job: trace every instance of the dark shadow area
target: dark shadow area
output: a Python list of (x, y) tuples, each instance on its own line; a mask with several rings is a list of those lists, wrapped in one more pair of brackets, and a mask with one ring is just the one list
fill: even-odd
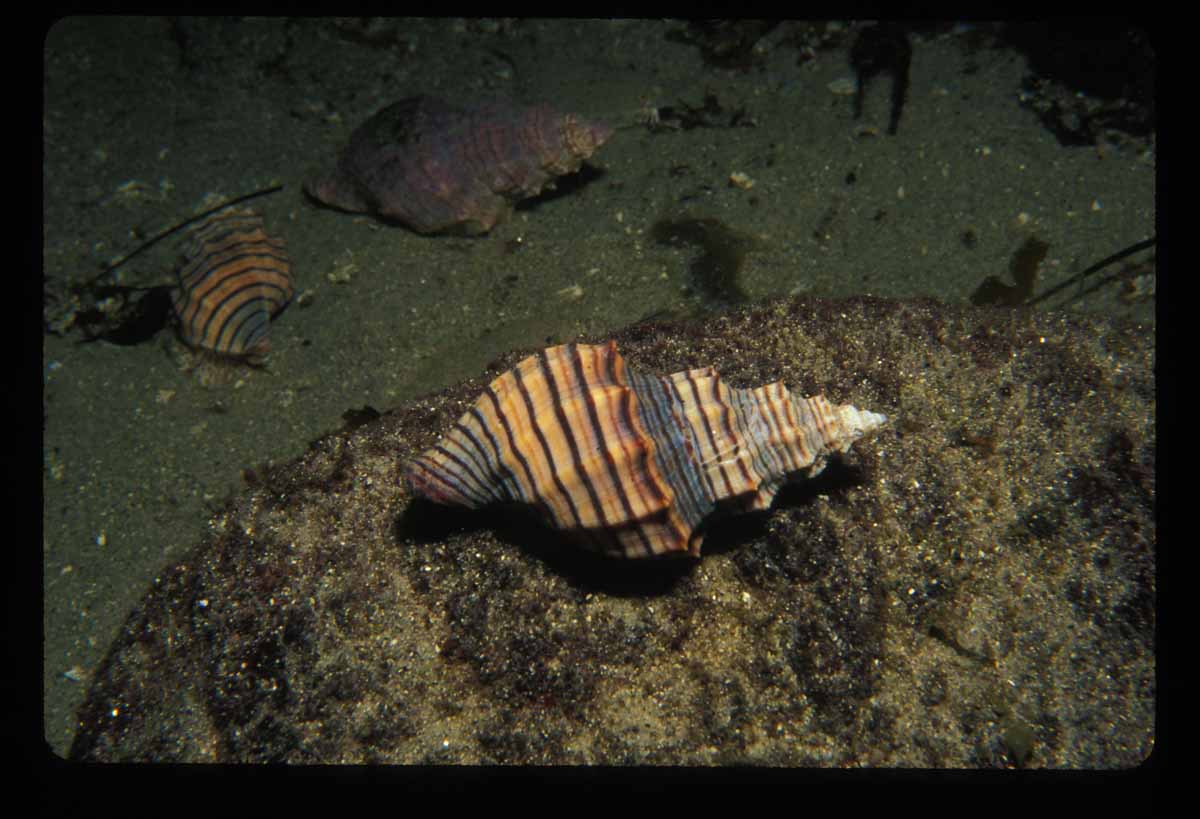
[(499, 505), (477, 510), (438, 505), (423, 498), (416, 498), (397, 519), (397, 536), (403, 543), (416, 545), (441, 543), (458, 536), (465, 538), (485, 529), (492, 531), (497, 540), (522, 550), (542, 561), (545, 566), (583, 592), (594, 592), (625, 597), (657, 596), (669, 593), (677, 583), (695, 568), (697, 562), (686, 555), (671, 555), (642, 559), (629, 559), (602, 554), (588, 549), (576, 539), (545, 524), (534, 508), (516, 504)]
[(555, 179), (552, 186), (548, 187), (538, 195), (521, 201), (515, 204), (514, 211), (522, 212), (534, 210), (542, 204), (575, 194), (607, 175), (607, 170), (597, 167), (585, 162), (578, 171)]
[[(476, 533), (489, 529), (499, 541), (531, 554), (578, 590), (624, 597), (651, 597), (667, 594), (700, 563), (684, 553), (648, 558), (630, 559), (603, 554), (587, 548), (571, 535), (548, 526), (532, 507), (514, 504), (475, 509), (439, 505), (418, 496), (405, 509), (396, 521), (396, 536), (401, 543), (413, 546), (438, 544), (457, 539), (466, 542)], [(732, 551), (765, 533), (769, 512), (739, 512), (719, 507), (699, 529), (705, 535), (700, 558)], [(861, 468), (835, 459), (818, 477), (789, 482), (779, 491), (772, 508), (788, 508), (809, 504), (819, 495), (837, 494), (850, 487), (861, 485), (865, 478)]]

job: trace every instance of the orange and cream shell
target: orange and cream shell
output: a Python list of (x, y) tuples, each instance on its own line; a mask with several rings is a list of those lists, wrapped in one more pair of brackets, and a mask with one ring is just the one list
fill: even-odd
[(846, 451), (854, 441), (885, 424), (886, 416), (831, 403), (823, 397), (793, 397), (780, 381), (753, 389), (729, 388), (711, 366), (663, 376), (640, 374), (628, 368), (613, 341), (605, 345), (566, 344), (542, 350), (495, 379), (439, 443), (406, 465), (405, 478), (412, 491), (438, 503), (477, 508), (493, 503), (516, 502), (534, 505), (553, 526), (606, 553), (631, 558), (680, 552), (698, 558), (703, 540), (702, 522), (719, 505), (741, 511), (766, 509), (788, 477), (818, 474), (832, 453)]
[(269, 328), (272, 317), (285, 307), (294, 294), (291, 263), (284, 240), (266, 234), (261, 215), (251, 210), (229, 210), (209, 217), (192, 231), (183, 266), (179, 269), (179, 286), (174, 292), (173, 305), (181, 338), (192, 348), (231, 357), (260, 357), (270, 351)]

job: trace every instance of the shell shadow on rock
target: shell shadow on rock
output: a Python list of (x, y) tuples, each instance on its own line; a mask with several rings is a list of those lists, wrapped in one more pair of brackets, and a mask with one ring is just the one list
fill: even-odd
[(780, 381), (749, 390), (727, 387), (712, 366), (662, 376), (641, 374), (627, 368), (613, 341), (605, 345), (568, 344), (542, 350), (495, 379), (439, 443), (406, 465), (405, 478), (413, 492), (437, 503), (479, 508), (495, 503), (515, 502), (533, 505), (548, 522), (598, 551), (628, 559), (676, 553), (699, 557), (705, 519), (719, 507), (735, 513), (767, 509), (789, 476), (819, 474), (831, 454), (846, 451), (855, 441), (885, 424), (886, 416), (831, 403), (822, 396), (806, 398), (791, 395)]
[(304, 190), (318, 202), (351, 212), (366, 212), (426, 234), (454, 230), (470, 234), (486, 233), (511, 213), (514, 204), (553, 187), (555, 178), (578, 171), (584, 161), (612, 136), (612, 127), (587, 121), (574, 114), (563, 114), (547, 104), (523, 107), (495, 100), (464, 108), (425, 95), (398, 101), (375, 114), (353, 132), (333, 173), (310, 180)]

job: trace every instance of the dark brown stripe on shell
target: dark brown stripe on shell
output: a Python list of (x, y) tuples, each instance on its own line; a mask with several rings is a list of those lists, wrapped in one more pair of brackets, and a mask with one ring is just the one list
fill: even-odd
[(189, 247), (187, 260), (179, 273), (180, 284), (173, 300), (181, 337), (189, 345), (221, 354), (237, 356), (264, 353), (269, 347), (268, 331), (271, 318), (287, 304), (294, 292), (285, 242), (265, 234), (260, 216), (252, 212), (231, 211), (215, 215), (194, 230)]
[[(618, 471), (610, 448), (604, 446), (606, 439), (602, 432), (598, 409), (590, 391), (584, 390), (583, 394), (588, 403), (588, 412), (594, 429), (604, 451), (606, 465), (614, 489), (616, 489), (625, 512), (625, 520), (635, 520), (636, 516), (629, 497), (628, 483)], [(606, 351), (605, 362), (611, 383), (622, 385), (623, 393), (618, 402), (623, 404), (622, 411), (625, 428), (632, 432), (636, 431), (637, 427), (632, 410), (632, 403), (634, 396), (624, 378), (619, 376), (617, 371), (620, 358), (615, 354), (617, 346), (612, 346)], [(575, 345), (571, 345), (571, 359), (575, 361), (576, 374), (581, 384), (587, 384), (587, 379), (583, 377), (580, 355)], [(643, 531), (637, 529), (637, 535), (647, 553), (655, 551)], [(624, 442), (618, 434), (618, 443), (624, 448)]]
[[(537, 483), (527, 459), (521, 449), (516, 446), (511, 426), (505, 414), (501, 408), (499, 399), (493, 387), (489, 386), (485, 390), (484, 395), (491, 403), (493, 412), (500, 424), (508, 443), (506, 451), (511, 452), (516, 456), (526, 476), (527, 484), (521, 484), (518, 476), (514, 475), (517, 480), (519, 495), (519, 499), (528, 502), (533, 502), (537, 497), (536, 491)], [(498, 462), (506, 463), (499, 445), (499, 441), (493, 438), (496, 445)], [(481, 417), (482, 427), (490, 431), (490, 425)], [(530, 491), (526, 491), (525, 486), (530, 487)]]
[[(562, 397), (544, 350), (537, 355), (540, 372), (549, 390), (552, 401), (554, 416), (558, 423), (561, 435), (568, 445), (575, 474), (580, 483), (584, 488), (595, 517), (603, 527), (609, 525), (602, 505), (592, 481), (584, 471), (578, 445), (573, 430), (573, 426), (567, 417), (562, 404)], [(558, 476), (558, 470), (554, 468), (554, 456), (535, 417), (533, 423), (553, 472), (556, 483), (563, 495), (567, 497), (576, 519), (576, 525), (583, 527), (583, 521), (570, 495)], [(523, 391), (532, 418), (533, 414), (532, 403), (527, 392)], [(597, 430), (598, 437), (602, 434)]]

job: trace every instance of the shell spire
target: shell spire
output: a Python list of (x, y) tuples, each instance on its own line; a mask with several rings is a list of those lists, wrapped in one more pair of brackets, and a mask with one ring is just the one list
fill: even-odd
[(885, 415), (832, 404), (825, 397), (795, 398), (780, 381), (753, 389), (728, 388), (714, 368), (705, 367), (664, 376), (641, 374), (627, 368), (613, 341), (605, 345), (566, 344), (541, 351), (495, 379), (440, 442), (405, 466), (405, 478), (411, 490), (435, 502), (477, 508), (494, 502), (523, 502), (537, 507), (551, 524), (603, 551), (628, 558), (683, 552), (698, 558), (703, 540), (702, 521), (720, 505), (740, 512), (767, 508), (788, 477), (820, 473), (832, 453), (846, 451), (855, 441), (886, 423)]

